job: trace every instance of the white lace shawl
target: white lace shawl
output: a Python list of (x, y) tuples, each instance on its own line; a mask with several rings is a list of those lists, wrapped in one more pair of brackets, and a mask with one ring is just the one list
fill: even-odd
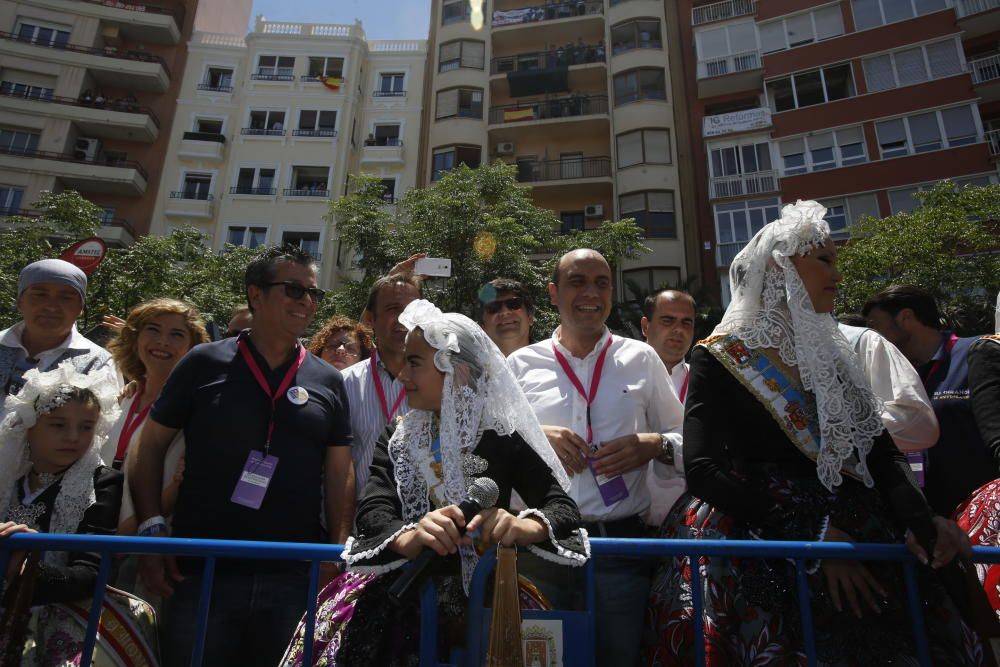
[[(71, 387), (88, 389), (96, 396), (101, 408), (101, 413), (90, 448), (63, 473), (48, 532), (68, 534), (75, 533), (87, 509), (96, 502), (94, 483), (94, 473), (101, 464), (100, 449), (119, 413), (117, 402), (118, 385), (112, 368), (106, 367), (86, 375), (78, 373), (70, 362), (65, 362), (45, 373), (33, 368), (24, 374), (24, 385), (17, 394), (7, 397), (4, 406), (7, 414), (0, 426), (0, 520), (5, 520), (12, 503), (19, 503), (16, 482), (31, 470), (31, 465), (27, 434), (39, 417), (63, 405), (66, 401), (65, 390)], [(44, 558), (45, 562), (52, 565), (66, 565), (68, 554), (62, 551), (47, 551)]]
[(816, 461), (818, 478), (829, 490), (842, 482), (842, 470), (854, 474), (870, 487), (874, 484), (867, 466), (867, 456), (882, 429), (881, 403), (873, 393), (856, 354), (830, 314), (815, 312), (805, 286), (791, 262), (791, 257), (804, 254), (830, 241), (829, 227), (823, 219), (827, 209), (812, 200), (783, 207), (781, 218), (764, 226), (735, 258), (730, 267), (731, 303), (712, 335), (731, 334), (738, 336), (749, 348), (776, 348), (785, 364), (797, 367), (803, 386), (815, 396), (820, 428), (820, 446)]
[[(399, 322), (411, 330), (419, 328), (428, 344), (437, 350), (434, 357), (435, 367), (445, 375), (440, 416), (440, 448), (444, 481), (444, 499), (450, 504), (458, 504), (465, 499), (469, 484), (481, 469), (472, 453), (485, 430), (494, 430), (501, 436), (517, 432), (548, 465), (564, 490), (569, 490), (569, 479), (556, 457), (502, 353), (477, 324), (463, 315), (455, 313), (444, 314), (429, 301), (417, 300), (409, 304), (399, 316)], [(388, 451), (392, 462), (405, 523), (416, 522), (429, 511), (428, 490), (437, 482), (426, 479), (434, 428), (432, 411), (411, 409), (400, 423), (390, 441)], [(473, 547), (461, 547), (460, 552), (464, 585), (467, 589), (478, 559)]]

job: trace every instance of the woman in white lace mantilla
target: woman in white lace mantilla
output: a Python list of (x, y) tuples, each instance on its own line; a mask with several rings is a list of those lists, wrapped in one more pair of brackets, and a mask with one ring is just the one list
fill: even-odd
[[(406, 389), (410, 412), (398, 422), (393, 434), (378, 443), (364, 495), (358, 506), (355, 535), (348, 540), (344, 554), (348, 570), (324, 589), (319, 598), (313, 655), (314, 665), (416, 665), (419, 636), (418, 595), (414, 595), (397, 608), (389, 604), (386, 592), (405, 564), (427, 548), (439, 553), (430, 571), (439, 596), (439, 652), (455, 646), (462, 636), (468, 586), (481, 548), (498, 543), (523, 546), (542, 557), (569, 566), (582, 566), (589, 556), (589, 544), (576, 505), (565, 493), (569, 482), (498, 348), (476, 323), (459, 314), (443, 314), (426, 300), (410, 302), (398, 319), (409, 331), (406, 342), (406, 365), (399, 377)], [(495, 508), (478, 513), (466, 526), (458, 504), (465, 499), (470, 482), (482, 476), (495, 480), (500, 492)], [(304, 632), (301, 624), (281, 664), (301, 665)], [(543, 597), (527, 583), (522, 587), (522, 606), (546, 606)], [(514, 490), (529, 508), (516, 514), (508, 511)], [(460, 536), (461, 526), (477, 537)]]
[[(954, 523), (934, 515), (911, 478), (905, 459), (882, 428), (880, 403), (871, 391), (857, 358), (832, 316), (839, 274), (824, 208), (813, 201), (784, 207), (781, 218), (765, 226), (735, 258), (730, 268), (731, 304), (713, 334), (693, 349), (684, 430), (684, 458), (688, 493), (680, 498), (660, 528), (661, 538), (887, 542), (907, 542), (915, 554), (939, 567), (969, 546)], [(701, 558), (706, 653), (709, 665), (756, 664), (805, 664), (794, 564), (784, 560)], [(901, 569), (897, 564), (826, 560), (807, 564), (818, 659), (822, 665), (907, 664), (916, 656)], [(684, 556), (666, 561), (658, 572), (651, 591), (649, 665), (690, 664), (695, 654), (690, 569)], [(976, 665), (977, 642), (928, 566), (919, 572), (926, 608), (935, 614), (926, 621), (933, 664)], [(937, 544), (932, 554), (926, 553), (907, 530)]]

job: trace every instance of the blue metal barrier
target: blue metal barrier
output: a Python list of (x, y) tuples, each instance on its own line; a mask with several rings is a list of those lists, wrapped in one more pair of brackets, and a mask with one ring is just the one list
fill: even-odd
[[(0, 573), (5, 572), (11, 552), (51, 550), (99, 553), (102, 559), (89, 619), (81, 667), (89, 667), (94, 646), (104, 591), (110, 570), (112, 554), (129, 553), (200, 557), (206, 558), (197, 622), (195, 648), (191, 665), (200, 665), (209, 613), (209, 603), (215, 564), (218, 558), (309, 561), (311, 565), (306, 620), (303, 664), (310, 665), (315, 620), (319, 562), (339, 560), (343, 547), (339, 545), (162, 538), (41, 534), (18, 534), (0, 541)], [(825, 558), (876, 561), (898, 561), (902, 563), (920, 664), (930, 665), (915, 571), (916, 561), (903, 545), (767, 541), (614, 539), (596, 538), (591, 540), (593, 557), (624, 556), (647, 558), (660, 558), (679, 555), (691, 557), (709, 556), (794, 559), (797, 567), (799, 600), (804, 628), (804, 646), (810, 666), (816, 664), (815, 648), (804, 561)], [(432, 586), (425, 586), (422, 596), (421, 665), (436, 665), (436, 607)], [(472, 584), (468, 624), (471, 629), (482, 629), (487, 579), (496, 561), (491, 550), (481, 560)], [(973, 561), (983, 563), (1000, 563), (1000, 548), (973, 547)], [(698, 583), (701, 568), (691, 567), (695, 617), (703, 617), (703, 604)], [(593, 628), (594, 588), (593, 559), (586, 566), (588, 615)], [(697, 662), (704, 665), (703, 627), (699, 622), (695, 627)], [(481, 641), (477, 639), (476, 650), (466, 646), (466, 662), (474, 665), (479, 660)], [(592, 641), (593, 631), (585, 639)], [(0, 577), (0, 594), (4, 582)]]

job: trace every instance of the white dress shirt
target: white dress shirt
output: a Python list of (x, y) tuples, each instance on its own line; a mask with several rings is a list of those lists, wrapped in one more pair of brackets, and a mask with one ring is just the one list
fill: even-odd
[(900, 451), (919, 451), (933, 446), (939, 438), (939, 424), (918, 373), (897, 347), (873, 330), (839, 324), (841, 331), (852, 341), (874, 392), (884, 403), (882, 418), (884, 425)]
[[(376, 443), (385, 430), (386, 421), (371, 373), (371, 359), (365, 359), (348, 367), (342, 371), (345, 390), (348, 400), (353, 438), (352, 453), (356, 478), (356, 499), (360, 500), (363, 496)], [(376, 365), (385, 395), (387, 411), (392, 409), (403, 390), (403, 385), (387, 371), (375, 351)], [(405, 396), (392, 418), (405, 415), (409, 408)]]
[[(646, 523), (651, 526), (658, 527), (666, 516), (673, 505), (686, 489), (686, 484), (683, 474), (683, 464), (682, 443), (674, 443), (674, 462), (677, 475), (665, 475), (661, 472), (666, 468), (651, 462), (647, 474), (647, 482), (651, 499), (650, 507), (644, 516)], [(683, 359), (671, 368), (669, 376), (682, 403), (687, 394), (685, 382), (689, 375), (689, 365)]]
[[(590, 412), (595, 444), (631, 434), (654, 432), (668, 434), (679, 456), (680, 450), (683, 409), (663, 364), (654, 350), (644, 342), (615, 336), (608, 352), (598, 390)], [(569, 428), (586, 441), (587, 434), (587, 405), (555, 357), (553, 345), (562, 353), (584, 387), (588, 391), (597, 359), (611, 332), (606, 329), (594, 349), (582, 359), (576, 357), (560, 344), (559, 329), (554, 332), (552, 338), (518, 350), (509, 357), (508, 361), (540, 423)], [(646, 512), (650, 505), (650, 496), (646, 481), (646, 466), (623, 474), (629, 496), (609, 506), (605, 505), (594, 477), (589, 470), (572, 476), (569, 494), (578, 505), (585, 521), (613, 521)], [(676, 477), (682, 473), (654, 460), (653, 465), (662, 477)]]
[[(689, 374), (689, 364), (683, 359), (672, 367), (669, 371), (670, 378), (673, 383), (679, 397), (683, 404), (687, 391), (685, 383)], [(682, 391), (684, 395), (682, 397)]]

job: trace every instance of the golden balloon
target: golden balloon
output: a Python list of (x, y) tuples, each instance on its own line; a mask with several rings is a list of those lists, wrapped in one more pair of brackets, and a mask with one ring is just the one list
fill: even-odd
[(495, 253), (497, 245), (496, 240), (493, 234), (489, 232), (480, 232), (475, 239), (473, 246), (476, 253), (482, 259), (488, 259)]

